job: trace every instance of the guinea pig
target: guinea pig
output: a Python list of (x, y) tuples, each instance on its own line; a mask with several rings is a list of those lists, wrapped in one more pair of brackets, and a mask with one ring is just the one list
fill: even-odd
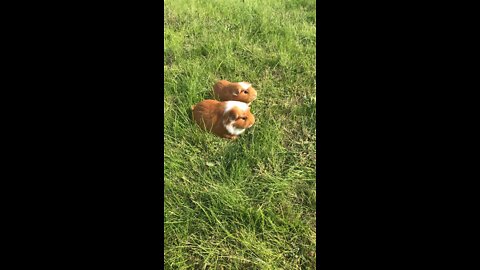
[(208, 99), (202, 101), (197, 104), (192, 106), (193, 116), (194, 121), (204, 130), (211, 132), (217, 136), (230, 139), (235, 139), (247, 129), (251, 127), (255, 122), (255, 119), (253, 115), (250, 111), (250, 107), (246, 103), (235, 101), (224, 101), (224, 102)]
[(228, 81), (224, 80), (220, 80), (213, 86), (214, 94), (215, 98), (221, 101), (238, 101), (250, 104), (250, 103), (256, 99), (257, 95), (257, 91), (252, 87), (250, 83), (244, 82), (232, 83)]

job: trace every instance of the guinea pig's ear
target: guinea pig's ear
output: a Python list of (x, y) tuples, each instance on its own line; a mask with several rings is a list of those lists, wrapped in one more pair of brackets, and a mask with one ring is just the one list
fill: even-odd
[(240, 95), (241, 89), (238, 89), (240, 88), (234, 86), (233, 84), (231, 88), (232, 89), (231, 92), (234, 96), (238, 96), (239, 93)]
[(239, 116), (239, 114), (235, 111), (237, 110), (230, 110), (230, 112), (228, 114), (228, 119), (231, 121), (235, 121)]

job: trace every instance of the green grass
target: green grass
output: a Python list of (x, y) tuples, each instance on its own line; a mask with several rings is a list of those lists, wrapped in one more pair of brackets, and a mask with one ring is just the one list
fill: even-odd
[[(316, 143), (316, 86), (315, 75), (316, 1), (286, 0), (166, 0), (164, 6), (164, 147), (164, 238), (165, 269), (314, 269), (316, 260)], [(191, 120), (190, 106), (212, 96), (212, 85), (219, 79), (251, 82), (258, 92), (258, 99), (252, 103), (252, 111), (257, 119), (255, 125), (234, 141), (225, 140), (201, 131)]]

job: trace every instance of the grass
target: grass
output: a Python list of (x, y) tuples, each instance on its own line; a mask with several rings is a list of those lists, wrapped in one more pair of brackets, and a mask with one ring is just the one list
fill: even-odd
[[(316, 27), (315, 0), (302, 1), (286, 0), (166, 0), (164, 4), (164, 180), (164, 264), (167, 269), (314, 269), (316, 260), (316, 83), (315, 79)], [(251, 82), (258, 92), (258, 99), (252, 103), (252, 111), (257, 119), (255, 125), (234, 141), (225, 140), (201, 131), (191, 120), (190, 106), (204, 99), (212, 98), (212, 85), (219, 79)]]

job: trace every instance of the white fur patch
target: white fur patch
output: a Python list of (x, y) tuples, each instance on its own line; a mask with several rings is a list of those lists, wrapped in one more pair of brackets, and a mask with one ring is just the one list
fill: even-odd
[(237, 128), (233, 126), (233, 123), (229, 124), (225, 126), (228, 132), (232, 135), (238, 135), (242, 134), (245, 130), (246, 129)]
[(245, 82), (241, 82), (239, 83), (244, 90), (246, 90), (252, 85), (250, 84)]
[(224, 114), (230, 111), (233, 107), (237, 107), (242, 110), (245, 111), (248, 109), (248, 104), (242, 102), (236, 101), (226, 101), (226, 105), (225, 107)]

